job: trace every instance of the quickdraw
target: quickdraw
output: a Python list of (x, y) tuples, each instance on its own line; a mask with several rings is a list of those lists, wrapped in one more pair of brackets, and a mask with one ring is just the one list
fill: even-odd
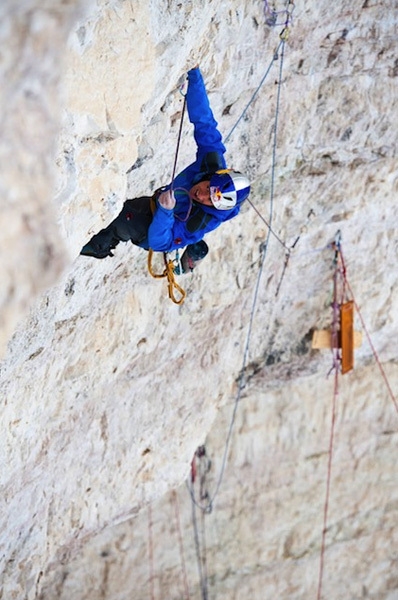
[[(186, 293), (181, 286), (177, 283), (175, 279), (174, 268), (174, 261), (170, 259), (169, 261), (167, 258), (167, 253), (163, 253), (164, 263), (165, 267), (162, 273), (155, 273), (155, 272), (152, 266), (153, 250), (149, 248), (148, 257), (148, 270), (152, 277), (158, 279), (167, 277), (168, 281), (168, 289), (169, 297), (175, 304), (180, 305), (185, 301)], [(176, 291), (179, 293), (181, 297), (176, 299), (175, 292)]]

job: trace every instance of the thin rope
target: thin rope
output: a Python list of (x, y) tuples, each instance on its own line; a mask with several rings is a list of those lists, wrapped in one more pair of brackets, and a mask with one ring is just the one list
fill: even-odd
[[(286, 8), (282, 11), (279, 12), (286, 14), (286, 19), (284, 23), (284, 28), (280, 34), (280, 41), (266, 70), (258, 86), (236, 122), (224, 140), (224, 143), (227, 143), (236, 128), (245, 115), (250, 106), (253, 102), (257, 96), (269, 73), (272, 67), (274, 62), (278, 59), (278, 54), (280, 49), (284, 44), (286, 40), (286, 36), (284, 34), (292, 20), (292, 14), (295, 8), (293, 0), (287, 0), (286, 4)], [(292, 9), (290, 12), (288, 8), (292, 4)], [(273, 14), (279, 14), (278, 12)], [(274, 22), (273, 25), (277, 25)]]
[[(267, 252), (272, 229), (268, 228), (267, 236), (262, 248), (260, 259), (260, 264), (255, 287), (250, 315), (248, 331), (243, 356), (243, 360), (238, 383), (238, 389), (236, 398), (225, 444), (222, 462), (220, 472), (214, 493), (205, 506), (196, 500), (190, 488), (189, 489), (193, 503), (202, 510), (206, 512), (211, 512), (223, 480), (230, 443), (236, 418), (238, 406), (244, 386), (244, 373), (246, 368), (253, 327), (254, 318), (256, 309), (260, 285), (265, 259)], [(278, 123), (280, 107), (280, 97), (284, 56), (285, 39), (281, 39), (281, 43), (278, 48), (281, 47), (281, 58), (280, 63), (278, 85), (273, 136), (272, 160), (270, 194), (270, 212), (269, 223), (272, 224), (274, 199), (274, 188), (276, 164), (276, 154)]]
[[(333, 246), (335, 250), (333, 281), (333, 298), (332, 307), (333, 311), (332, 324), (331, 347), (333, 360), (332, 371), (334, 370), (334, 388), (332, 406), (332, 413), (328, 454), (328, 459), (326, 489), (324, 508), (323, 524), (318, 583), (317, 600), (321, 600), (326, 546), (326, 537), (328, 526), (328, 516), (330, 499), (331, 481), (332, 465), (334, 445), (337, 400), (339, 392), (339, 376), (341, 359), (338, 341), (339, 324), (339, 308), (344, 301), (345, 297), (345, 288), (344, 281), (346, 273), (345, 269), (345, 265), (341, 255), (341, 234), (338, 230)], [(339, 277), (343, 284), (342, 291), (339, 298)]]
[(247, 201), (250, 205), (255, 211), (259, 217), (265, 224), (269, 230), (270, 232), (281, 245), (290, 253), (290, 249), (275, 232), (267, 221), (262, 215), (250, 199), (248, 197)]
[[(274, 63), (278, 58), (279, 50), (284, 48), (284, 43), (287, 38), (287, 34), (289, 23), (293, 19), (292, 14), (295, 7), (293, 0), (287, 0), (285, 9), (281, 11), (277, 11), (270, 9), (267, 0), (265, 0), (265, 10), (266, 22), (268, 25), (275, 26), (277, 25), (276, 20), (278, 14), (286, 14), (286, 19), (284, 23), (284, 28), (280, 34), (280, 41), (266, 70), (262, 79), (237, 121), (234, 125), (224, 141), (226, 144), (229, 139), (236, 128), (257, 96), (269, 73)], [(290, 256), (291, 250), (274, 231), (271, 226), (261, 214), (249, 198), (248, 202), (278, 241), (287, 251)], [(286, 270), (289, 259), (288, 257), (285, 262), (282, 279)], [(289, 6), (292, 5), (292, 10), (289, 12)], [(267, 13), (269, 18), (271, 18), (271, 23), (267, 18)]]
[[(332, 345), (334, 378), (334, 389), (332, 409), (332, 419), (329, 446), (326, 491), (326, 495), (324, 507), (324, 514), (321, 549), (319, 574), (317, 600), (321, 600), (326, 546), (326, 537), (328, 526), (328, 514), (330, 498), (332, 463), (333, 457), (337, 399), (339, 392), (338, 380), (340, 369), (341, 359), (338, 341), (339, 308), (346, 298), (347, 290), (351, 296), (372, 350), (397, 412), (398, 412), (398, 405), (386, 375), (371, 339), (347, 278), (346, 267), (344, 258), (341, 247), (341, 234), (338, 230), (333, 246), (335, 249), (335, 267), (333, 279), (333, 304)], [(340, 282), (341, 288), (340, 298), (338, 298), (338, 288)]]
[(174, 507), (177, 526), (178, 541), (179, 543), (180, 557), (183, 576), (184, 591), (186, 600), (190, 600), (190, 594), (187, 575), (183, 542), (182, 534), (181, 529), (180, 514), (180, 510), (177, 492), (173, 490), (172, 496)]
[[(167, 252), (163, 252), (165, 267), (163, 274), (159, 275), (154, 274), (151, 264), (153, 251), (151, 248), (148, 255), (148, 269), (151, 275), (156, 278), (163, 277), (167, 277), (168, 281), (168, 289), (169, 297), (175, 304), (179, 305), (183, 303), (187, 294), (175, 280), (174, 269), (174, 265), (173, 261), (167, 261)], [(186, 95), (184, 95), (184, 99), (179, 129), (172, 173), (170, 189), (173, 194), (173, 187), (177, 166), (178, 156), (180, 147), (183, 124), (186, 106)], [(174, 292), (175, 288), (180, 295), (179, 299), (176, 297)], [(186, 219), (188, 219), (191, 209), (191, 205), (190, 205)]]
[(152, 508), (150, 504), (148, 506), (148, 535), (149, 557), (149, 574), (150, 594), (151, 600), (155, 600), (154, 579), (154, 566), (153, 543), (153, 533)]
[(273, 212), (274, 195), (275, 181), (276, 158), (277, 136), (277, 131), (279, 119), (280, 103), (281, 90), (283, 67), (284, 59), (285, 41), (286, 40), (282, 38), (281, 54), (277, 92), (277, 97), (275, 113), (274, 130), (273, 142), (272, 157), (271, 183), (270, 196), (270, 220), (269, 218), (270, 228), (272, 224)]
[(286, 254), (281, 276), (280, 277), (275, 293), (275, 298), (278, 297), (286, 271), (290, 260), (291, 253), (290, 251), (286, 253)]
[(186, 106), (186, 95), (184, 95), (184, 99), (181, 118), (180, 120), (179, 135), (178, 133), (177, 143), (174, 162), (171, 180), (171, 189), (173, 192), (173, 184), (176, 172), (177, 166), (178, 157), (181, 140), (182, 131), (183, 125)]
[(206, 598), (208, 598), (208, 578), (207, 555), (206, 531), (205, 521), (206, 515), (202, 510), (201, 515), (202, 537), (202, 558), (203, 586), (206, 591)]
[(363, 318), (359, 307), (355, 299), (353, 294), (352, 289), (347, 279), (346, 280), (346, 284), (349, 291), (354, 302), (354, 305), (364, 330), (375, 359), (387, 388), (391, 399), (394, 405), (396, 411), (398, 414), (398, 402), (394, 394), (386, 374), (371, 338)]
[(344, 295), (338, 300), (338, 276), (341, 275), (339, 266), (340, 244), (340, 240), (336, 243), (335, 266), (333, 280), (333, 300), (332, 304), (333, 314), (332, 328), (331, 343), (331, 348), (333, 359), (332, 370), (338, 371), (340, 366), (340, 353), (338, 339), (340, 318), (339, 309), (344, 300)]
[(328, 461), (327, 471), (326, 494), (324, 508), (323, 526), (320, 559), (319, 578), (318, 583), (317, 600), (321, 600), (322, 594), (322, 590), (324, 569), (324, 565), (326, 542), (326, 536), (328, 524), (328, 514), (330, 498), (331, 479), (334, 444), (337, 399), (339, 391), (338, 382), (339, 369), (335, 367), (334, 376), (334, 388), (332, 408), (332, 414), (330, 434), (329, 442)]
[(194, 534), (194, 539), (198, 570), (200, 587), (201, 589), (202, 600), (208, 600), (208, 592), (206, 583), (204, 579), (203, 573), (201, 552), (200, 545), (198, 527), (196, 515), (196, 505), (193, 494), (191, 494), (191, 499), (193, 500), (191, 504), (192, 510), (192, 519)]
[(224, 140), (224, 143), (227, 143), (233, 133), (251, 105), (257, 96), (271, 69), (275, 60), (278, 58), (278, 54), (279, 50), (284, 43), (284, 39), (281, 39), (265, 72), (258, 86), (238, 119)]
[(189, 197), (189, 207), (188, 209), (185, 217), (179, 217), (177, 213), (174, 213), (175, 218), (181, 222), (186, 222), (188, 219), (191, 213), (193, 205), (192, 199), (190, 195), (190, 191), (183, 187), (179, 187), (174, 189), (173, 188), (173, 192), (182, 191)]
[(341, 265), (340, 270), (343, 285), (343, 297), (346, 293), (346, 289), (348, 289), (358, 315), (375, 359), (387, 388), (391, 399), (398, 414), (398, 402), (394, 394), (386, 374), (365, 323), (359, 306), (356, 301), (347, 277), (345, 261), (341, 246), (341, 233), (339, 230), (336, 235), (336, 239), (334, 243), (335, 251), (335, 262), (337, 263), (340, 258)]

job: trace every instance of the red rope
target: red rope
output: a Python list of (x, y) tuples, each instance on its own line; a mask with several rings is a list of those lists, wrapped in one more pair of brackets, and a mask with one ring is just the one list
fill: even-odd
[(331, 481), (332, 463), (334, 444), (337, 399), (339, 391), (338, 386), (338, 381), (339, 369), (336, 367), (334, 371), (334, 389), (332, 409), (332, 415), (330, 436), (329, 443), (329, 452), (327, 472), (326, 494), (324, 506), (324, 513), (321, 548), (318, 589), (317, 600), (321, 600), (324, 568), (324, 563), (326, 544), (326, 535), (327, 531), (328, 515), (330, 495)]
[(182, 568), (185, 596), (186, 600), (190, 600), (190, 595), (188, 583), (186, 566), (181, 528), (180, 517), (180, 512), (178, 499), (177, 492), (173, 491), (172, 495), (175, 511), (176, 520), (177, 524), (177, 530), (179, 543), (181, 564)]
[(367, 329), (359, 307), (355, 300), (351, 287), (347, 279), (346, 280), (346, 284), (350, 292), (352, 298), (354, 302), (355, 308), (360, 319), (363, 330), (364, 330), (375, 359), (385, 383), (389, 393), (391, 399), (394, 405), (398, 414), (398, 403), (396, 398), (393, 392), (384, 369), (382, 365), (373, 343), (369, 333)]
[[(331, 370), (334, 370), (334, 389), (332, 407), (332, 415), (328, 454), (327, 478), (326, 483), (326, 494), (325, 498), (321, 548), (318, 585), (317, 600), (321, 600), (325, 557), (326, 545), (326, 538), (328, 523), (328, 516), (330, 496), (332, 464), (334, 444), (337, 399), (339, 391), (339, 383), (338, 378), (340, 370), (340, 363), (341, 359), (339, 345), (337, 342), (339, 325), (339, 309), (340, 303), (344, 301), (345, 289), (345, 267), (344, 262), (340, 253), (340, 244), (335, 245), (335, 268), (333, 278), (333, 298), (332, 343), (333, 365)], [(343, 282), (343, 289), (339, 295), (339, 275)]]
[(363, 329), (364, 330), (375, 359), (385, 383), (392, 401), (394, 405), (398, 414), (398, 403), (396, 398), (393, 392), (376, 350), (366, 326), (359, 307), (355, 299), (353, 294), (352, 289), (348, 281), (346, 274), (346, 268), (344, 259), (340, 245), (338, 251), (340, 256), (342, 267), (342, 273), (344, 284), (348, 289), (361, 322)]
[(153, 538), (152, 531), (153, 527), (152, 514), (152, 508), (150, 504), (148, 507), (148, 537), (149, 559), (149, 574), (150, 594), (151, 600), (155, 600), (154, 579), (154, 569), (153, 546)]
[(201, 511), (202, 538), (202, 560), (203, 582), (203, 586), (206, 592), (205, 598), (208, 599), (208, 578), (207, 555), (206, 531), (205, 521), (207, 516), (205, 512)]
[(339, 239), (334, 246), (336, 252), (335, 259), (336, 266), (333, 279), (333, 312), (332, 335), (332, 343), (334, 378), (334, 389), (332, 409), (332, 417), (329, 443), (326, 491), (326, 495), (325, 499), (321, 549), (317, 600), (321, 600), (326, 546), (326, 537), (328, 525), (328, 517), (331, 483), (332, 464), (334, 445), (337, 399), (339, 392), (338, 378), (340, 370), (340, 355), (337, 341), (339, 320), (338, 311), (339, 304), (338, 299), (338, 276), (340, 276), (342, 283), (341, 297), (340, 299), (342, 304), (346, 295), (346, 289), (348, 289), (361, 322), (374, 356), (386, 385), (397, 412), (398, 414), (398, 403), (395, 397), (377, 353), (367, 329), (358, 305), (355, 300), (351, 287), (347, 279), (345, 262), (342, 253)]

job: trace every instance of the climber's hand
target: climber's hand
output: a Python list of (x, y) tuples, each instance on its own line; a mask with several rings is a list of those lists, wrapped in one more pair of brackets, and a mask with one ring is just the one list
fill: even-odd
[(170, 190), (168, 190), (161, 193), (158, 199), (159, 204), (164, 208), (170, 210), (174, 208), (176, 203), (173, 192)]

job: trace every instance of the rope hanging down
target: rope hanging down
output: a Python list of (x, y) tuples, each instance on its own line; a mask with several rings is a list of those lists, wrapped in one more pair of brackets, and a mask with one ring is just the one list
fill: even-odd
[[(220, 471), (213, 494), (207, 498), (205, 502), (196, 499), (193, 490), (187, 485), (191, 497), (192, 503), (203, 511), (207, 513), (211, 512), (222, 483), (226, 466), (228, 453), (236, 418), (238, 405), (240, 401), (243, 388), (245, 384), (244, 379), (244, 375), (247, 364), (248, 356), (252, 333), (255, 312), (257, 304), (259, 289), (261, 280), (271, 232), (271, 228), (269, 226), (265, 242), (262, 247), (259, 270), (255, 286), (247, 336), (243, 356), (242, 365), (238, 382), (238, 389), (231, 418), (225, 445)], [(284, 28), (280, 35), (280, 42), (278, 46), (278, 52), (280, 48), (280, 58), (277, 97), (273, 133), (273, 143), (270, 194), (270, 208), (269, 223), (272, 225), (275, 183), (276, 157), (276, 152), (278, 128), (278, 122), (280, 106), (280, 97), (284, 57), (285, 45), (288, 35), (288, 26), (292, 12), (287, 10), (287, 17)], [(287, 6), (294, 4), (289, 0)], [(268, 67), (266, 74), (271, 70)], [(274, 61), (274, 58), (272, 59), (271, 67)], [(233, 127), (228, 138), (234, 129)], [(263, 76), (262, 84), (265, 78)], [(255, 93), (259, 90), (259, 86)], [(247, 110), (248, 106), (244, 109)]]
[(154, 563), (153, 540), (153, 527), (152, 508), (150, 504), (148, 506), (148, 544), (149, 566), (149, 576), (150, 592), (150, 596), (151, 600), (155, 600), (154, 575)]
[[(279, 50), (281, 50), (281, 57), (279, 73), (277, 102), (273, 132), (274, 139), (273, 143), (271, 181), (270, 204), (270, 216), (266, 240), (262, 247), (261, 262), (255, 288), (243, 358), (243, 362), (238, 384), (238, 390), (225, 444), (222, 463), (214, 493), (210, 496), (205, 480), (207, 468), (200, 478), (199, 489), (199, 501), (195, 496), (194, 486), (196, 474), (196, 455), (202, 460), (202, 456), (206, 454), (205, 447), (199, 448), (192, 463), (191, 485), (187, 480), (186, 484), (191, 498), (192, 510), (192, 517), (200, 583), (202, 595), (202, 600), (208, 600), (208, 576), (206, 566), (205, 519), (206, 513), (211, 513), (216, 498), (220, 489), (226, 467), (228, 452), (239, 403), (244, 385), (243, 377), (246, 367), (253, 326), (254, 316), (262, 272), (270, 236), (273, 232), (270, 225), (272, 221), (273, 213), (274, 187), (276, 156), (276, 146), (278, 122), (284, 53), (284, 46), (288, 36), (288, 27), (291, 17), (292, 10), (288, 11), (290, 6), (294, 7), (293, 2), (288, 1), (286, 5), (286, 20), (284, 28), (280, 35), (280, 43), (262, 80), (255, 93), (235, 125), (228, 135), (225, 141), (227, 141), (253, 101), (256, 96), (278, 55)], [(196, 507), (202, 511), (203, 544), (201, 551), (196, 513)]]
[(344, 363), (342, 354), (340, 350), (342, 339), (341, 307), (347, 302), (349, 293), (367, 337), (370, 346), (395, 408), (398, 414), (398, 404), (369, 334), (347, 278), (347, 270), (341, 246), (341, 234), (339, 230), (331, 247), (335, 250), (334, 263), (333, 286), (333, 296), (332, 307), (333, 311), (332, 326), (331, 347), (333, 360), (330, 372), (334, 371), (334, 385), (329, 443), (326, 488), (321, 546), (317, 600), (321, 600), (323, 580), (326, 543), (326, 536), (328, 528), (328, 515), (330, 498), (332, 467), (334, 448), (335, 429), (337, 409), (337, 401), (339, 393), (339, 374), (344, 372)]
[(181, 565), (183, 578), (184, 592), (185, 595), (184, 600), (190, 600), (191, 598), (189, 589), (187, 573), (183, 543), (182, 533), (181, 530), (180, 511), (178, 497), (177, 492), (174, 490), (172, 493), (172, 499), (174, 506), (175, 515), (176, 521), (176, 529), (177, 529), (180, 554)]
[[(384, 369), (382, 365), (365, 323), (359, 306), (356, 301), (351, 287), (349, 282), (346, 277), (345, 282), (348, 290), (353, 300), (355, 308), (366, 336), (374, 357), (379, 369), (381, 375), (384, 381), (388, 391), (391, 400), (397, 413), (398, 413), (398, 401), (396, 396), (393, 391)], [(341, 256), (343, 257), (341, 249), (340, 250)]]
[[(196, 501), (191, 503), (192, 515), (192, 521), (194, 536), (194, 540), (198, 571), (202, 600), (208, 600), (208, 583), (207, 560), (206, 536), (205, 521), (205, 512), (201, 510), (201, 527), (202, 531), (201, 540), (199, 534), (199, 528), (196, 511), (197, 507)], [(194, 488), (197, 478), (199, 485), (199, 496), (202, 501), (208, 498), (207, 481), (207, 475), (211, 467), (211, 462), (207, 455), (205, 445), (198, 447), (191, 464), (191, 488), (187, 484), (192, 499), (194, 496)]]
[[(167, 256), (167, 252), (162, 253), (165, 267), (162, 273), (155, 273), (152, 266), (153, 253), (154, 251), (150, 248), (148, 255), (148, 270), (152, 277), (157, 278), (167, 278), (168, 282), (168, 291), (169, 297), (175, 304), (180, 305), (185, 301), (186, 293), (180, 285), (176, 283), (175, 274), (175, 263), (173, 260), (169, 260)], [(183, 124), (186, 107), (186, 95), (184, 95), (184, 99), (180, 123), (176, 149), (173, 168), (171, 180), (173, 185), (176, 172), (179, 151), (181, 140)], [(179, 293), (179, 297), (176, 297), (175, 292)], [(173, 192), (173, 187), (171, 189)]]
[[(257, 96), (269, 73), (274, 63), (278, 58), (280, 49), (282, 49), (289, 36), (289, 27), (295, 6), (293, 0), (286, 1), (286, 8), (282, 11), (277, 12), (271, 11), (275, 15), (275, 19), (272, 23), (266, 22), (270, 25), (276, 25), (276, 18), (278, 14), (285, 14), (286, 16), (283, 28), (279, 35), (280, 40), (266, 71), (258, 86), (238, 119), (225, 139), (223, 143), (227, 143), (236, 128)], [(153, 277), (159, 278), (168, 277), (169, 298), (176, 304), (181, 304), (184, 302), (186, 295), (185, 291), (175, 282), (174, 274), (175, 268), (175, 261), (167, 261), (167, 253), (163, 253), (166, 267), (162, 274), (154, 275), (152, 267), (152, 257), (153, 251), (149, 251), (152, 252), (148, 258), (148, 270)], [(286, 270), (291, 251), (295, 244), (290, 249), (272, 229), (271, 222), (267, 222), (260, 214), (250, 200), (248, 201), (265, 223), (269, 231), (287, 251), (284, 271)], [(173, 182), (175, 176), (184, 118), (186, 106), (186, 95), (184, 95), (184, 100), (176, 149), (172, 177), (171, 181)], [(177, 300), (174, 294), (174, 287), (182, 296)], [(266, 0), (266, 4), (265, 13), (270, 10)], [(280, 84), (279, 79), (278, 91)]]
[(332, 325), (331, 346), (333, 361), (331, 372), (334, 370), (334, 387), (332, 407), (331, 423), (328, 452), (328, 458), (326, 488), (324, 507), (323, 524), (321, 546), (317, 600), (321, 600), (324, 568), (324, 562), (326, 543), (326, 537), (328, 522), (328, 516), (330, 496), (332, 465), (334, 445), (336, 416), (337, 408), (337, 400), (339, 392), (339, 377), (341, 361), (340, 349), (338, 339), (340, 327), (339, 316), (339, 310), (346, 299), (346, 268), (341, 253), (341, 235), (339, 230), (331, 247), (335, 249), (334, 263), (332, 311), (333, 309)]
[[(235, 124), (225, 139), (225, 143), (227, 142), (238, 125), (257, 96), (269, 73), (274, 63), (279, 57), (279, 53), (281, 50), (281, 57), (278, 86), (277, 103), (275, 114), (275, 118), (273, 152), (272, 166), (273, 172), (271, 175), (271, 193), (270, 191), (271, 202), (273, 202), (274, 192), (275, 171), (276, 159), (276, 142), (275, 127), (277, 123), (279, 115), (280, 97), (280, 89), (283, 65), (284, 51), (285, 42), (288, 40), (290, 30), (289, 26), (293, 19), (293, 12), (295, 8), (294, 1), (290, 0), (286, 1), (286, 8), (282, 11), (277, 12), (270, 9), (267, 0), (265, 0), (265, 15), (272, 18), (269, 23), (267, 19), (267, 24), (272, 26), (276, 24), (276, 19), (279, 14), (284, 14), (286, 18), (282, 30), (279, 35), (280, 41), (266, 70), (258, 86)], [(271, 219), (268, 221), (264, 218), (249, 197), (248, 202), (267, 227), (270, 234), (273, 235), (280, 245), (286, 249), (286, 256), (283, 271), (276, 295), (278, 295), (283, 278), (288, 265), (291, 253), (297, 243), (299, 238), (297, 238), (291, 247), (287, 246), (272, 228)], [(269, 215), (272, 216), (272, 208)]]
[(325, 552), (326, 546), (326, 536), (328, 524), (328, 516), (330, 496), (331, 480), (333, 454), (334, 448), (335, 428), (337, 408), (337, 400), (339, 392), (339, 383), (338, 379), (339, 375), (339, 368), (334, 368), (334, 387), (332, 407), (331, 424), (329, 441), (326, 489), (324, 506), (323, 523), (321, 547), (318, 585), (317, 596), (317, 600), (321, 600), (322, 594)]
[[(228, 142), (232, 134), (245, 115), (250, 106), (256, 98), (268, 75), (272, 67), (274, 62), (278, 59), (279, 51), (286, 41), (287, 41), (289, 33), (289, 25), (292, 19), (292, 15), (294, 10), (294, 4), (293, 0), (289, 0), (286, 4), (286, 9), (280, 12), (286, 15), (286, 19), (283, 25), (283, 28), (279, 35), (280, 41), (266, 70), (260, 82), (252, 96), (236, 122), (226, 137), (224, 141), (226, 143)], [(289, 10), (289, 5), (292, 8)]]

